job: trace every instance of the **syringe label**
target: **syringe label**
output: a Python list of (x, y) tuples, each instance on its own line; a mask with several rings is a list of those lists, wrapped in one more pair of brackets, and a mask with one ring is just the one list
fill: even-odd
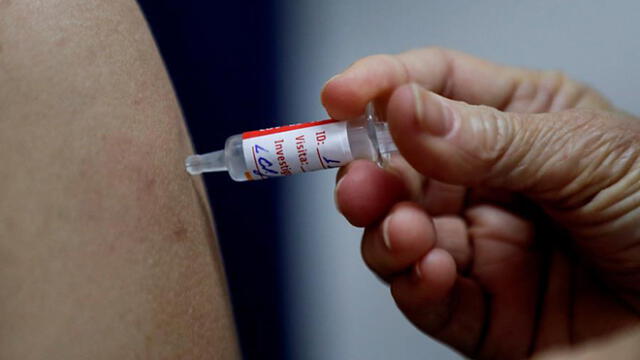
[(250, 176), (254, 179), (263, 179), (271, 177), (286, 176), (298, 173), (343, 166), (353, 160), (348, 142), (346, 122), (334, 120), (325, 120), (316, 122), (285, 126), (262, 130), (247, 132), (243, 134), (243, 148), (246, 166), (251, 171)]

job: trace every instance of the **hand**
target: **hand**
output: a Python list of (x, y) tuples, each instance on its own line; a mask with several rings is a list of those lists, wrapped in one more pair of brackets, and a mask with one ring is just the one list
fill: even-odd
[(364, 161), (355, 161), (339, 172), (336, 193), (337, 207), (353, 225), (365, 227), (361, 250), (366, 264), (391, 287), (391, 293), (400, 309), (418, 328), (467, 355), (480, 358), (513, 359), (527, 357), (555, 347), (571, 346), (640, 323), (640, 121), (614, 109), (598, 93), (555, 72), (542, 72), (499, 66), (453, 51), (432, 48), (407, 52), (396, 56), (380, 55), (362, 59), (327, 83), (321, 97), (330, 115), (340, 120), (358, 116), (369, 101), (375, 100), (378, 112), (385, 117), (402, 156), (394, 158), (386, 171)]

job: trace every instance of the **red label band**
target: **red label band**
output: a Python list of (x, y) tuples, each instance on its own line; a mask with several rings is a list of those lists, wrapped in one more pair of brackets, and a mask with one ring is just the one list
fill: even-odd
[(266, 135), (301, 129), (321, 125), (337, 122), (339, 120), (329, 119), (327, 120), (317, 121), (313, 122), (297, 124), (271, 128), (260, 130), (246, 132), (242, 134), (242, 139), (247, 139)]

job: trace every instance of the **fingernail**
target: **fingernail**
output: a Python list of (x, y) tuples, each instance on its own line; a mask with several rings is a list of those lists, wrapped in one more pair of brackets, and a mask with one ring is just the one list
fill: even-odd
[(444, 102), (444, 99), (437, 95), (426, 91), (416, 84), (411, 84), (415, 105), (415, 116), (421, 128), (432, 136), (443, 137), (449, 133), (453, 127), (454, 115), (453, 111), (449, 105)]
[(389, 237), (388, 228), (390, 220), (393, 215), (389, 215), (383, 222), (382, 227), (382, 233), (383, 241), (388, 250), (391, 250), (391, 245)]
[(337, 196), (339, 189), (343, 180), (344, 180), (344, 176), (341, 178), (340, 178), (336, 184), (334, 191), (334, 203), (339, 213), (343, 214), (343, 213), (340, 208)]
[(420, 279), (422, 278), (422, 274), (421, 267), (422, 260), (415, 263), (414, 269), (415, 275), (416, 275), (418, 279)]

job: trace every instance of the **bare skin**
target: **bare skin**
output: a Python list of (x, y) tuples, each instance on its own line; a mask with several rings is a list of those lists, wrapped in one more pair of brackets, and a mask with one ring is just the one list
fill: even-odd
[(240, 357), (222, 267), (203, 184), (185, 173), (182, 160), (193, 151), (169, 80), (142, 15), (134, 0), (66, 0), (54, 1), (0, 0), (0, 200), (0, 359), (228, 359)]
[[(592, 340), (611, 336), (640, 324), (640, 145), (640, 120), (614, 109), (600, 94), (556, 72), (542, 72), (500, 66), (454, 51), (432, 48), (395, 55), (380, 55), (362, 59), (328, 82), (321, 97), (330, 115), (339, 119), (350, 119), (361, 113), (368, 102), (376, 99), (377, 110), (389, 121), (390, 131), (403, 157), (396, 157), (388, 171), (359, 160), (341, 170), (336, 188), (337, 207), (353, 225), (365, 227), (362, 243), (362, 256), (369, 267), (389, 285), (397, 305), (418, 328), (470, 357), (486, 359), (517, 359), (535, 356), (554, 349), (580, 349)], [(628, 346), (633, 356), (640, 356), (638, 346)]]
[(609, 360), (613, 359), (620, 360), (636, 360), (640, 351), (640, 328), (635, 328), (628, 331), (615, 332), (609, 336), (605, 336), (570, 348), (552, 350), (535, 357), (535, 360)]

